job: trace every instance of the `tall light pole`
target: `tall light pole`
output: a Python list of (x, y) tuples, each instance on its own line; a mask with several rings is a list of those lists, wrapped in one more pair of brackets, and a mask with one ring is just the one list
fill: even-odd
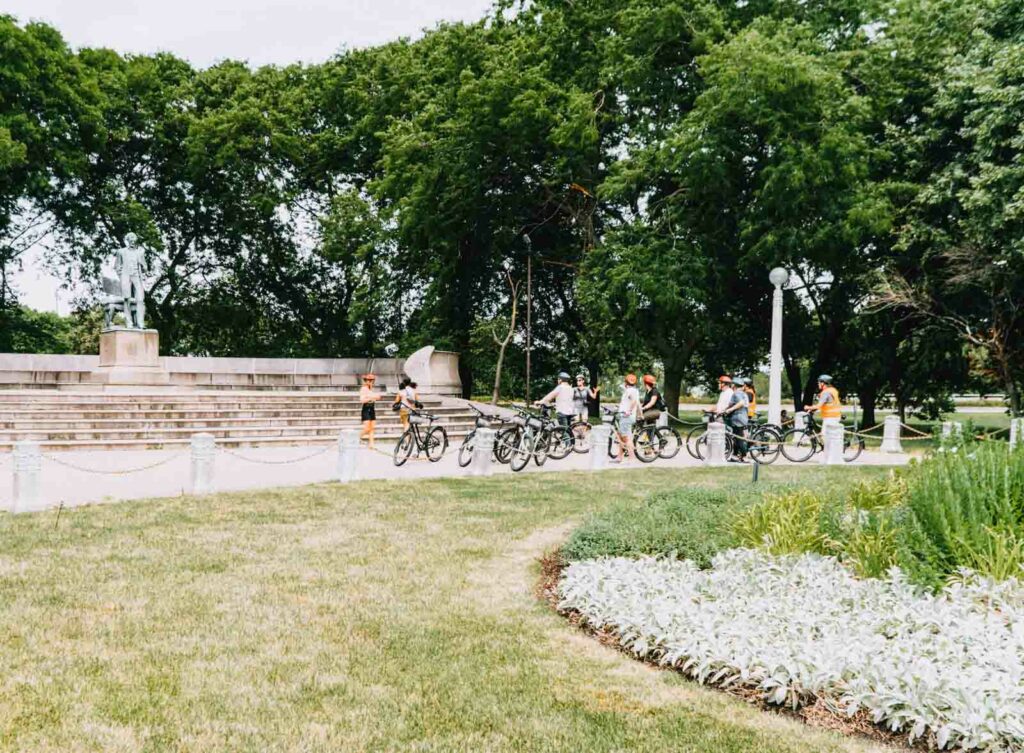
[(527, 301), (526, 322), (526, 385), (525, 394), (527, 406), (530, 404), (531, 355), (532, 345), (532, 241), (529, 235), (525, 234), (524, 239), (527, 251), (527, 290), (526, 297)]
[(771, 342), (769, 384), (768, 409), (768, 423), (776, 425), (781, 424), (781, 394), (783, 289), (789, 278), (789, 274), (787, 270), (781, 267), (772, 269), (768, 277), (774, 288), (772, 310)]

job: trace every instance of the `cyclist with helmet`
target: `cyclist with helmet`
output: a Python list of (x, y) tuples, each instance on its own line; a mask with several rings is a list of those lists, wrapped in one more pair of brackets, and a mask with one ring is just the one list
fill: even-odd
[(665, 409), (665, 402), (660, 392), (656, 387), (656, 381), (654, 375), (648, 374), (643, 377), (643, 381), (646, 391), (642, 399), (641, 410), (644, 421), (652, 421), (657, 420)]
[(553, 402), (555, 407), (559, 423), (567, 429), (573, 421), (574, 409), (574, 392), (570, 384), (570, 375), (563, 371), (558, 374), (556, 387), (534, 405), (549, 405)]
[(718, 380), (718, 385), (720, 392), (718, 400), (715, 406), (711, 409), (716, 415), (721, 416), (729, 406), (731, 401), (733, 390), (733, 385), (731, 377), (727, 375), (721, 375)]
[(747, 445), (745, 441), (746, 432), (749, 421), (748, 407), (749, 401), (747, 393), (744, 389), (748, 380), (739, 377), (733, 380), (734, 387), (729, 399), (729, 403), (722, 413), (734, 437), (734, 453), (736, 461), (744, 463), (747, 452)]
[(823, 374), (818, 377), (818, 404), (805, 406), (804, 410), (810, 413), (818, 410), (822, 419), (841, 419), (841, 403), (838, 390), (833, 385), (833, 378), (829, 375)]
[(618, 456), (610, 462), (622, 462), (625, 450), (632, 457), (636, 455), (633, 443), (633, 430), (640, 403), (640, 398), (635, 374), (630, 373), (625, 376), (623, 391), (618, 410), (619, 418), (618, 433), (619, 431)]

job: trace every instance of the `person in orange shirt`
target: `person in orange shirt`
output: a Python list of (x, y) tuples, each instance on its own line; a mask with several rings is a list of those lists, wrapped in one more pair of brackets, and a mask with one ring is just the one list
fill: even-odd
[(823, 373), (818, 379), (818, 386), (819, 392), (817, 404), (804, 406), (804, 410), (810, 413), (818, 410), (822, 420), (833, 418), (837, 419), (841, 418), (841, 403), (838, 390), (833, 385), (832, 376)]

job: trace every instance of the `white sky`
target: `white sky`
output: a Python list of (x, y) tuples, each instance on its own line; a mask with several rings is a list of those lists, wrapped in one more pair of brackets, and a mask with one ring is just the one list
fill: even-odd
[[(321, 62), (343, 49), (375, 45), (403, 36), (414, 37), (441, 21), (469, 21), (481, 18), (492, 4), (489, 0), (0, 0), (0, 13), (14, 15), (19, 21), (40, 20), (55, 26), (72, 46), (110, 47), (120, 52), (146, 53), (168, 51), (202, 67), (227, 58), (249, 61), (250, 65)], [(23, 303), (37, 309), (67, 312), (70, 292), (57, 290), (59, 282), (45, 271), (37, 254), (29, 254), (24, 260), (24, 270), (13, 279)]]

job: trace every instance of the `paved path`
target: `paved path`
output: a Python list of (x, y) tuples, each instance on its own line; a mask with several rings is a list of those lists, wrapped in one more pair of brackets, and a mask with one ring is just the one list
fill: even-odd
[[(74, 506), (88, 503), (172, 496), (187, 494), (190, 487), (190, 456), (188, 451), (81, 451), (44, 454), (41, 472), (41, 501), (48, 506)], [(225, 491), (293, 486), (336, 479), (337, 445), (319, 446), (273, 448), (219, 449), (215, 461), (214, 490)], [(404, 467), (395, 467), (390, 456), (391, 444), (381, 445), (383, 453), (361, 448), (357, 466), (359, 479), (392, 479), (462, 477), (469, 475), (469, 469), (458, 467), (454, 448), (438, 463), (410, 460)], [(590, 455), (573, 454), (564, 460), (547, 462), (541, 469), (531, 463), (522, 473), (589, 470)], [(631, 468), (639, 472), (651, 467), (693, 467), (701, 465), (683, 449), (676, 458), (647, 465), (634, 461), (608, 465), (613, 469)], [(11, 455), (0, 456), (0, 510), (10, 509), (13, 493)], [(890, 455), (866, 451), (855, 464), (900, 465), (907, 463), (909, 455)], [(507, 465), (494, 464), (495, 475), (512, 473)], [(146, 469), (131, 473), (117, 473), (140, 468)], [(785, 458), (778, 458), (777, 464), (786, 464)]]

